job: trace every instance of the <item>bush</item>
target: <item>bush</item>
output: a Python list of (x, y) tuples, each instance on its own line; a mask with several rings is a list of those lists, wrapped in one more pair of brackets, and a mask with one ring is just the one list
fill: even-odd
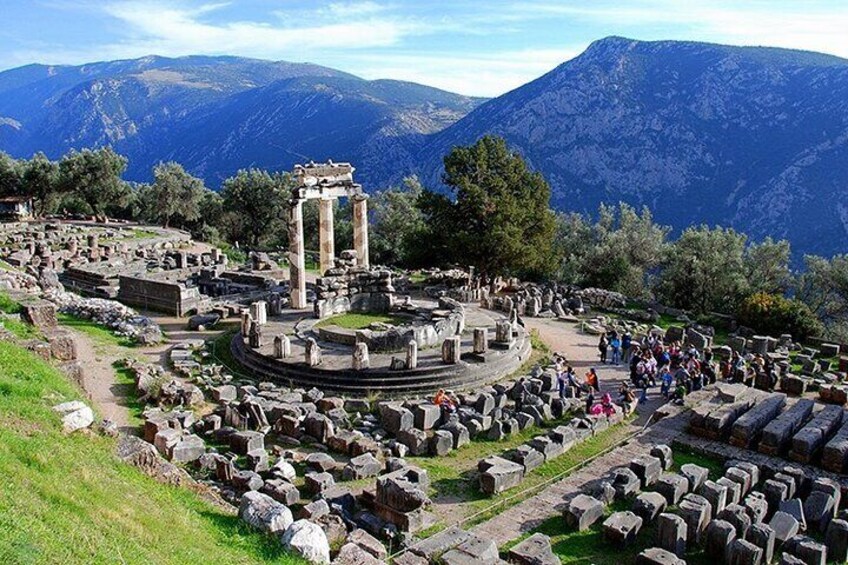
[(760, 333), (775, 336), (786, 333), (791, 334), (795, 340), (800, 340), (821, 335), (823, 331), (823, 326), (809, 307), (799, 300), (786, 298), (780, 295), (770, 294), (761, 292), (750, 295), (742, 301), (738, 309), (737, 318), (739, 324), (749, 327)]

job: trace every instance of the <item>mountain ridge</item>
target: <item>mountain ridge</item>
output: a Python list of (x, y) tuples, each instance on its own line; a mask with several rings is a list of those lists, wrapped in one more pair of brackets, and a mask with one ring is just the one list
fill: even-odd
[(789, 238), (797, 252), (836, 253), (848, 245), (848, 71), (848, 60), (831, 55), (771, 47), (741, 47), (689, 41), (641, 41), (614, 36), (594, 41), (583, 53), (524, 85), (491, 100), (467, 97), (413, 83), (384, 79), (370, 81), (326, 67), (230, 57), (145, 58), (68, 67), (26, 66), (0, 74), (0, 148), (20, 157), (42, 149), (55, 158), (71, 147), (110, 144), (130, 157), (129, 179), (146, 180), (154, 163), (173, 158), (214, 186), (240, 168), (255, 166), (284, 171), (303, 159), (349, 160), (357, 166), (357, 178), (371, 190), (398, 183), (405, 175), (417, 174), (430, 186), (441, 189), (441, 159), (453, 146), (469, 144), (484, 134), (500, 135), (546, 177), (552, 188), (552, 205), (559, 209), (595, 213), (600, 202), (650, 206), (657, 220), (679, 231), (689, 225), (704, 223), (732, 226), (759, 239), (767, 235)]

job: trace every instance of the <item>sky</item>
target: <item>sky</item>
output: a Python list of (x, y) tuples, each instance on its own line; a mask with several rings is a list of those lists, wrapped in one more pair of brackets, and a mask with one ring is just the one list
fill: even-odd
[(579, 54), (593, 41), (613, 34), (641, 40), (678, 39), (742, 45), (763, 45), (820, 51), (848, 58), (848, 0), (640, 0), (620, 1), (598, 0), (357, 0), (341, 1), (259, 0), (0, 0), (0, 70), (32, 63), (73, 64), (156, 55), (174, 57), (198, 54), (229, 55), (320, 64), (349, 72), (367, 79), (387, 78), (412, 81), (467, 95), (493, 97), (518, 87)]

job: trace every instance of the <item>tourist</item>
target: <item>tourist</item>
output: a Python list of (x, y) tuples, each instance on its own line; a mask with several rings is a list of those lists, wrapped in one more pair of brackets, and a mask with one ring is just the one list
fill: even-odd
[(590, 391), (600, 392), (599, 379), (595, 368), (590, 368), (588, 372), (586, 373), (585, 378), (586, 385), (589, 387)]
[(599, 339), (598, 348), (600, 356), (600, 361), (602, 364), (606, 364), (607, 356), (608, 342), (606, 334), (602, 334)]
[(622, 334), (621, 344), (623, 359), (621, 360), (625, 363), (629, 363), (631, 357), (633, 353), (631, 350), (632, 344), (632, 337), (629, 331), (625, 331), (623, 335)]
[(580, 382), (572, 366), (568, 365), (566, 369), (566, 375), (568, 386), (572, 388), (576, 397), (579, 398), (582, 394), (584, 384)]
[(568, 384), (568, 380), (565, 369), (563, 361), (565, 361), (559, 356), (557, 356), (555, 367), (556, 378), (559, 392), (559, 397), (564, 400), (565, 396), (565, 389)]
[(593, 403), (594, 405), (594, 400), (595, 396), (594, 395), (593, 388), (589, 387), (586, 393), (585, 402), (586, 409), (586, 414), (590, 414)]
[(614, 334), (610, 342), (610, 346), (612, 353), (612, 364), (619, 365), (621, 360), (621, 352), (622, 342), (616, 334)]
[(674, 379), (668, 367), (664, 365), (660, 370), (661, 394), (664, 398), (668, 399), (671, 391), (671, 387)]

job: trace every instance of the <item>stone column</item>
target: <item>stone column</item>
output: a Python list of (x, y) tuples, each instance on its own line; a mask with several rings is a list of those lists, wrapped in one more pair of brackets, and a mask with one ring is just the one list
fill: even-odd
[(314, 338), (307, 338), (305, 350), (305, 361), (308, 366), (315, 367), (321, 363), (321, 349)]
[(243, 337), (247, 337), (249, 334), (250, 326), (252, 319), (250, 312), (248, 310), (244, 310), (241, 314), (241, 333)]
[(418, 362), (418, 343), (414, 340), (410, 340), (407, 345), (406, 350), (406, 369), (416, 369)]
[(279, 334), (274, 339), (274, 354), (275, 358), (280, 359), (291, 357), (291, 346), (290, 339), (285, 334)]
[(505, 320), (501, 320), (496, 323), (496, 337), (495, 342), (503, 344), (510, 344), (512, 341), (512, 325), (509, 321)]
[(320, 251), (320, 275), (323, 276), (326, 271), (334, 267), (334, 227), (333, 204), (334, 200), (330, 199), (323, 199), (319, 201), (319, 229)]
[(265, 301), (256, 301), (258, 302), (251, 303), (249, 311), (252, 318), (257, 324), (262, 325), (267, 323), (267, 306)]
[(473, 333), (473, 352), (477, 354), (482, 354), (487, 352), (488, 348), (488, 336), (486, 328), (474, 328)]
[(288, 223), (289, 233), (289, 252), (290, 292), (291, 308), (296, 309), (303, 309), (307, 307), (306, 299), (305, 258), (303, 230), (302, 200), (295, 200), (290, 203)]
[(357, 195), (352, 198), (353, 210), (354, 246), (357, 255), (358, 265), (368, 268), (370, 264), (369, 254), (367, 203), (367, 195)]
[(352, 355), (352, 367), (354, 371), (361, 371), (369, 368), (370, 363), (369, 360), (369, 353), (367, 344), (363, 342), (359, 342), (355, 344)]
[(442, 357), (442, 361), (447, 364), (457, 364), (460, 360), (460, 338), (456, 336), (444, 339), (441, 350)]

